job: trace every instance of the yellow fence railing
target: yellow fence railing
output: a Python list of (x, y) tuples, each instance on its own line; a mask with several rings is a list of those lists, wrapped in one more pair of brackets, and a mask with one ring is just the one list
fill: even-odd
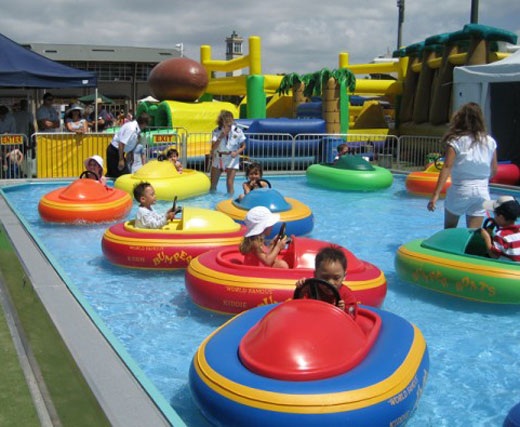
[(37, 151), (37, 178), (76, 177), (85, 169), (84, 160), (91, 156), (96, 154), (101, 156), (104, 160), (106, 166), (106, 150), (114, 134), (102, 133), (75, 134), (67, 133), (39, 133), (35, 135)]
[[(287, 172), (303, 170), (310, 164), (318, 162), (331, 162), (335, 154), (336, 147), (341, 143), (347, 143), (351, 154), (361, 155), (381, 166), (401, 171), (421, 170), (431, 157), (442, 154), (444, 150), (439, 137), (402, 136), (367, 134), (300, 134), (296, 135), (258, 134), (247, 134), (245, 155), (251, 160), (260, 162), (266, 172)], [(43, 133), (33, 135), (36, 141), (37, 151), (37, 178), (69, 178), (79, 176), (84, 169), (84, 160), (97, 153), (106, 161), (106, 149), (110, 143), (113, 135), (104, 133), (79, 135), (68, 133)], [(142, 142), (146, 149), (147, 160), (155, 159), (159, 153), (171, 146), (177, 148), (184, 166), (191, 169), (207, 170), (211, 145), (211, 133), (188, 134), (167, 133), (159, 135), (152, 135), (149, 139), (144, 138)]]

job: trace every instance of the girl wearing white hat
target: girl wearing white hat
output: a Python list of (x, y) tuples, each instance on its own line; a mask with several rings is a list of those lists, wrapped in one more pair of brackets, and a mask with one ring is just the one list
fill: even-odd
[[(104, 173), (103, 169), (104, 163), (102, 157), (98, 155), (93, 155), (85, 160), (84, 163), (86, 170), (93, 172), (97, 175), (99, 180), (102, 184), (106, 185), (107, 181), (106, 177), (102, 174)], [(94, 179), (93, 177), (90, 178)]]
[(268, 247), (264, 242), (265, 238), (271, 234), (272, 228), (280, 219), (279, 214), (273, 214), (268, 208), (261, 206), (250, 209), (245, 218), (245, 223), (247, 230), (240, 245), (240, 251), (244, 255), (244, 265), (265, 266), (279, 268), (289, 268), (287, 262), (276, 257), (285, 246), (287, 241), (287, 237), (272, 240)]

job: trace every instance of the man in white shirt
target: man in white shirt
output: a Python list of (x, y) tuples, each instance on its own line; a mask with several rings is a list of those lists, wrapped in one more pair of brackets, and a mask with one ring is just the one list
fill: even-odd
[(145, 130), (149, 123), (149, 118), (148, 114), (144, 113), (139, 116), (137, 120), (125, 123), (114, 136), (110, 144), (107, 148), (107, 176), (116, 178), (124, 174), (128, 174), (129, 170), (126, 158), (126, 154), (133, 152), (139, 140), (139, 136), (141, 131)]
[(58, 132), (60, 125), (60, 121), (57, 112), (52, 105), (54, 98), (51, 93), (47, 92), (43, 97), (43, 104), (37, 111), (36, 115), (38, 127), (39, 132)]

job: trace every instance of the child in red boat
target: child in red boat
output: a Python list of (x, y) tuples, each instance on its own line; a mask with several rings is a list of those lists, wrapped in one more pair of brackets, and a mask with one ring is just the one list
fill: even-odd
[(244, 262), (246, 265), (265, 266), (279, 268), (289, 268), (287, 262), (276, 257), (285, 246), (287, 242), (287, 237), (282, 237), (278, 239), (273, 239), (268, 247), (264, 243), (265, 238), (271, 234), (272, 228), (279, 220), (281, 216), (272, 213), (268, 208), (262, 206), (258, 206), (249, 210), (245, 218), (245, 223), (247, 230), (241, 243), (239, 249), (241, 253), (245, 255)]
[(104, 162), (102, 157), (98, 155), (93, 155), (85, 160), (84, 163), (86, 170), (93, 172), (98, 176), (99, 180), (102, 184), (106, 185), (107, 181), (106, 177), (103, 174), (103, 166)]
[(486, 244), (489, 256), (492, 258), (502, 258), (520, 262), (520, 225), (514, 224), (520, 215), (520, 205), (514, 197), (510, 196), (502, 196), (494, 201), (486, 201), (483, 205), (484, 209), (494, 211), (494, 219), (498, 227), (492, 239), (487, 230), (481, 228), (481, 234)]
[(157, 229), (161, 228), (168, 223), (168, 221), (173, 220), (176, 212), (173, 212), (173, 208), (168, 210), (165, 214), (158, 213), (153, 209), (152, 205), (156, 203), (156, 198), (153, 186), (147, 182), (141, 182), (133, 189), (134, 198), (140, 205), (137, 212), (135, 222), (135, 227), (149, 229)]
[[(322, 248), (317, 254), (315, 260), (315, 265), (314, 278), (324, 280), (337, 289), (341, 298), (338, 303), (338, 307), (346, 312), (346, 306), (357, 301), (351, 301), (351, 292), (349, 288), (342, 284), (346, 277), (347, 265), (347, 259), (343, 251), (338, 246), (332, 245)], [(306, 279), (303, 278), (297, 281), (296, 286), (298, 288), (302, 286)]]
[(243, 183), (243, 187), (244, 193), (239, 195), (238, 199), (241, 200), (251, 191), (255, 189), (268, 187), (267, 181), (262, 181), (263, 172), (262, 167), (259, 163), (252, 163), (247, 170), (247, 175), (248, 181)]

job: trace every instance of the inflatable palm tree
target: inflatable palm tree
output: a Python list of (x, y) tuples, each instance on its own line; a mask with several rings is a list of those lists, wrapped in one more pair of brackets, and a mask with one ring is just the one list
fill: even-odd
[(285, 94), (292, 90), (293, 96), (293, 106), (295, 115), (297, 106), (312, 96), (322, 96), (322, 116), (326, 123), (326, 127), (327, 133), (336, 134), (348, 132), (349, 120), (349, 107), (348, 92), (354, 92), (356, 81), (354, 74), (349, 69), (335, 69), (331, 71), (324, 67), (323, 69), (314, 73), (300, 75), (293, 73), (286, 75), (282, 80), (277, 92)]

